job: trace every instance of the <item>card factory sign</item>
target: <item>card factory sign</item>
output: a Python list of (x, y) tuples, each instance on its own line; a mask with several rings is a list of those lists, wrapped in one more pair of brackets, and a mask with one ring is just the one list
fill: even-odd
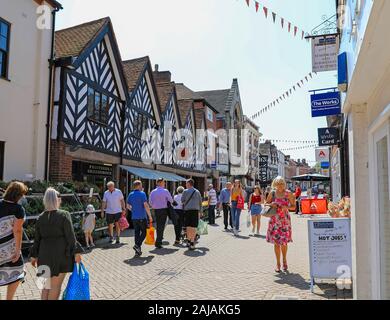
[(312, 66), (313, 72), (317, 72), (332, 71), (337, 70), (338, 63), (339, 40), (339, 36), (335, 35), (330, 35), (328, 36), (322, 36), (316, 37), (312, 39)]

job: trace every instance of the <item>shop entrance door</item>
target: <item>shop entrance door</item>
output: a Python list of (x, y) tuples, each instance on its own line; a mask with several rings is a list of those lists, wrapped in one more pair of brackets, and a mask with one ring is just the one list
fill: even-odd
[(380, 257), (380, 283), (381, 299), (390, 299), (390, 250), (389, 252), (390, 244), (390, 210), (389, 199), (390, 195), (389, 190), (389, 137), (388, 126), (385, 126), (374, 135), (374, 143), (376, 162), (376, 175), (374, 178), (376, 181), (377, 203), (377, 207), (379, 215), (379, 235)]

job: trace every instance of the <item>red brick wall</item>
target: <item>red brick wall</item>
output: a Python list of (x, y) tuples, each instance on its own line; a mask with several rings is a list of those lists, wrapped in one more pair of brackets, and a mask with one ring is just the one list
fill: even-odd
[(50, 181), (55, 182), (64, 182), (72, 180), (72, 162), (73, 158), (65, 154), (66, 144), (63, 142), (59, 142), (55, 140), (51, 140), (50, 157), (49, 177)]

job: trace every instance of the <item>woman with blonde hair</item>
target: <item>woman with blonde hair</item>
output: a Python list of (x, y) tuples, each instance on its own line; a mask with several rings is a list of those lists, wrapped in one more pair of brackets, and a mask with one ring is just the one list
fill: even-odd
[(24, 218), (25, 218), (25, 210), (18, 202), (27, 194), (28, 189), (22, 182), (12, 182), (5, 191), (3, 200), (0, 200), (0, 245), (1, 249), (0, 256), (0, 286), (7, 286), (6, 300), (12, 300), (19, 285), (23, 281), (25, 276), (24, 263), (21, 252)]
[(283, 271), (288, 272), (287, 253), (288, 243), (292, 242), (292, 235), (291, 218), (288, 210), (295, 210), (295, 203), (296, 203), (294, 194), (287, 190), (287, 185), (285, 179), (279, 175), (272, 183), (272, 190), (267, 199), (266, 203), (270, 204), (277, 209), (277, 215), (270, 218), (267, 234), (267, 242), (274, 244), (274, 248), (277, 265), (275, 271), (280, 274), (281, 268), (280, 256), (283, 255)]
[(48, 268), (48, 272), (50, 272), (50, 280), (43, 290), (41, 296), (42, 300), (58, 300), (61, 292), (61, 287), (67, 273), (73, 272), (74, 263), (81, 263), (81, 258), (80, 254), (82, 249), (76, 239), (70, 213), (59, 209), (61, 201), (59, 194), (54, 188), (48, 188), (45, 193), (43, 201), (44, 202), (45, 210), (39, 217), (36, 223), (36, 230), (34, 244), (31, 250), (31, 262), (34, 267), (40, 266), (44, 269)]
[(231, 193), (231, 211), (233, 223), (233, 232), (235, 236), (237, 236), (239, 231), (240, 225), (240, 219), (241, 211), (242, 209), (237, 208), (238, 198), (241, 197), (245, 199), (244, 192), (243, 187), (242, 189), (241, 181), (237, 179), (237, 180), (234, 181), (233, 187)]

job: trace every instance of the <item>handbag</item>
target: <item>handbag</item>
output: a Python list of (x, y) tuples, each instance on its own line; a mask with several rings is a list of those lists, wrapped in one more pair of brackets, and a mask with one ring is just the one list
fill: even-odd
[(244, 210), (244, 199), (241, 195), (237, 197), (237, 209)]
[(148, 229), (147, 230), (145, 244), (148, 245), (155, 245), (155, 229), (152, 224), (150, 224)]
[(264, 206), (260, 214), (265, 217), (271, 218), (272, 217), (278, 215), (277, 208), (275, 208), (270, 205), (264, 205)]
[(122, 215), (118, 222), (119, 224), (120, 230), (123, 231), (124, 231), (124, 230), (129, 228), (129, 223), (125, 215)]
[(75, 262), (73, 272), (70, 277), (66, 288), (63, 295), (63, 300), (90, 300), (89, 274), (86, 269), (83, 263), (78, 264)]
[(201, 219), (200, 219), (198, 224), (197, 233), (199, 235), (208, 235), (208, 224), (206, 222)]

